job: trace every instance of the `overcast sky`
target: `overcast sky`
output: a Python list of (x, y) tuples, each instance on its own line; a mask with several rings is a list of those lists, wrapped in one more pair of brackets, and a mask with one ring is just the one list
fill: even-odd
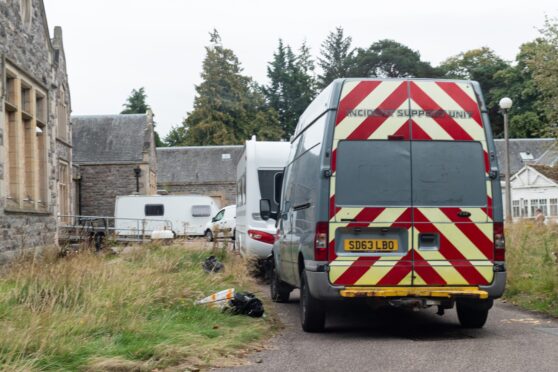
[(220, 32), (224, 46), (233, 49), (242, 63), (245, 73), (261, 83), (266, 82), (266, 68), (280, 38), (297, 49), (305, 39), (316, 56), (328, 32), (340, 25), (353, 39), (353, 45), (364, 47), (379, 39), (393, 39), (419, 51), (424, 59), (436, 65), (448, 57), (469, 49), (488, 46), (505, 59), (513, 61), (519, 45), (536, 37), (546, 15), (558, 16), (558, 3), (554, 0), (507, 1), (503, 0), (465, 0), (461, 1), (435, 0), (408, 1), (304, 0), (260, 1), (252, 0), (93, 0), (44, 0), (50, 28), (62, 25), (74, 114), (108, 114), (120, 112), (125, 99), (133, 88), (145, 87), (160, 133), (164, 136), (172, 126), (178, 125), (192, 108), (196, 85), (200, 82), (201, 65), (209, 39), (208, 32), (214, 28)]

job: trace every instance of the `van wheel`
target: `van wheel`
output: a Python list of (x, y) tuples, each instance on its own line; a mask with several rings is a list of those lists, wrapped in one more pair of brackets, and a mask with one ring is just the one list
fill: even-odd
[(487, 320), (489, 310), (491, 306), (481, 303), (468, 302), (464, 302), (458, 301), (456, 305), (457, 312), (458, 318), (460, 323), (463, 328), (474, 328), (478, 329), (484, 326)]
[(270, 289), (272, 301), (280, 303), (287, 302), (289, 301), (290, 294), (292, 289), (289, 285), (282, 281), (281, 281), (275, 268), (273, 266), (271, 276)]
[(312, 296), (309, 290), (306, 272), (303, 269), (301, 277), (300, 300), (301, 321), (302, 329), (306, 332), (320, 332), (324, 330), (325, 324), (325, 312), (323, 303)]
[(207, 229), (209, 230), (206, 230), (205, 235), (206, 240), (209, 242), (213, 241), (213, 235), (211, 231), (211, 230)]

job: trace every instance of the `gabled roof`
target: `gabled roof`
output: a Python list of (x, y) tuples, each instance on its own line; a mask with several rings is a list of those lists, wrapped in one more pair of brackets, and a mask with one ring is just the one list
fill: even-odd
[(124, 115), (104, 115), (72, 116), (73, 161), (79, 164), (141, 162), (144, 158), (143, 153), (149, 149), (151, 138), (151, 127), (149, 114), (128, 114)]
[(157, 148), (157, 184), (182, 184), (236, 182), (236, 166), (245, 146), (192, 146), (190, 147), (179, 147)]
[[(532, 139), (510, 139), (510, 170), (512, 175), (517, 172), (526, 165), (532, 163), (536, 163), (544, 155), (548, 155), (547, 151), (557, 143), (556, 139), (548, 138), (536, 138)], [(503, 139), (496, 139), (495, 142), (500, 172), (504, 176), (505, 169), (504, 164), (505, 166), (505, 143)], [(532, 161), (524, 161), (521, 156), (521, 153), (528, 153), (532, 155), (533, 159)], [(552, 161), (553, 157), (550, 155), (545, 161)]]
[(533, 168), (546, 177), (551, 180), (558, 182), (558, 167), (554, 166), (555, 167), (543, 165), (531, 165), (532, 169)]

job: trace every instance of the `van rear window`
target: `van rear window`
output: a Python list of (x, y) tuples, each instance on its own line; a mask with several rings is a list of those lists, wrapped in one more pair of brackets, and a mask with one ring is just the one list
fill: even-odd
[(480, 142), (463, 141), (412, 141), (413, 200), (413, 205), (420, 206), (485, 206), (487, 201), (486, 182), (483, 150)]
[(482, 145), (478, 142), (439, 141), (341, 141), (337, 149), (336, 182), (336, 204), (342, 206), (430, 206), (434, 207), (451, 206), (484, 206), (486, 202), (486, 184)]
[(146, 204), (145, 207), (145, 216), (163, 216), (164, 214), (164, 205), (160, 204)]
[(337, 150), (336, 181), (335, 199), (337, 205), (350, 206), (409, 206), (411, 202), (410, 146), (409, 141), (340, 141)]
[(192, 208), (192, 216), (195, 217), (209, 217), (211, 214), (211, 209), (209, 205), (193, 205)]

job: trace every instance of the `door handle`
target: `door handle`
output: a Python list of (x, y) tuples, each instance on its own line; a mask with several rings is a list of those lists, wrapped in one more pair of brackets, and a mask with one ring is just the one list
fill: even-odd
[(461, 217), (467, 218), (471, 216), (471, 213), (467, 211), (461, 211), (457, 214), (460, 218)]

